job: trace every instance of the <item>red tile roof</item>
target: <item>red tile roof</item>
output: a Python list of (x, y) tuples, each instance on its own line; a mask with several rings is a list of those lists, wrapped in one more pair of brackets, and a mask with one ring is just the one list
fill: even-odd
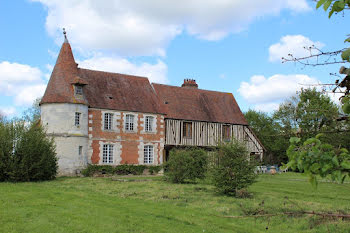
[[(190, 120), (239, 124), (248, 125), (241, 111), (232, 94), (198, 89), (195, 80), (187, 80), (185, 87), (178, 87), (159, 84), (153, 84), (153, 88), (147, 78), (143, 77), (83, 69), (77, 67), (70, 45), (66, 39), (63, 44), (48, 84), (47, 88), (40, 104), (51, 103), (79, 103), (88, 105), (89, 107), (106, 109), (130, 111), (150, 113), (160, 113), (167, 114), (167, 118)], [(74, 96), (73, 84), (83, 85), (83, 98)]]
[(83, 87), (83, 91), (89, 104), (89, 107), (107, 109), (141, 112), (150, 113), (162, 113), (160, 106), (160, 102), (147, 78), (122, 74), (97, 71), (85, 69), (79, 69), (79, 77), (80, 77), (89, 83)]
[(188, 88), (172, 86), (160, 84), (152, 84), (162, 102), (166, 106), (165, 109), (167, 115), (166, 118), (190, 120), (227, 123), (246, 125), (248, 124), (243, 115), (235, 99), (231, 93), (218, 92), (192, 88)]

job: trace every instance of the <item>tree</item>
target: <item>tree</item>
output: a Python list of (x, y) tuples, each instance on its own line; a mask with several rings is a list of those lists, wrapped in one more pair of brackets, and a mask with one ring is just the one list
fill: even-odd
[(244, 114), (247, 121), (249, 125), (262, 143), (266, 149), (266, 151), (264, 154), (264, 164), (277, 164), (286, 163), (287, 161), (286, 151), (288, 147), (289, 143), (289, 138), (281, 134), (281, 127), (278, 122), (275, 121), (272, 117), (265, 113), (253, 110), (250, 110)]
[[(290, 140), (291, 144), (287, 152), (289, 159), (287, 166), (293, 169), (298, 169), (309, 175), (311, 184), (317, 185), (316, 175), (323, 177), (330, 175), (333, 180), (337, 180), (343, 182), (346, 176), (350, 176), (350, 156), (349, 151), (345, 148), (343, 144), (338, 141), (339, 146), (335, 148), (334, 144), (335, 140), (330, 139), (329, 137), (325, 140), (327, 144), (320, 140), (321, 134), (319, 134), (315, 137), (311, 137), (303, 141), (298, 137), (292, 137)], [(336, 88), (332, 89), (335, 90), (339, 87), (345, 88), (344, 95), (342, 99), (342, 108), (345, 113), (350, 114), (350, 99), (349, 95), (350, 89), (350, 69), (343, 67), (341, 67), (339, 74), (345, 74), (346, 76), (342, 81), (336, 80)], [(335, 12), (338, 13), (350, 8), (350, 0), (319, 0), (317, 3), (316, 8), (320, 8), (322, 6), (325, 11), (329, 10), (329, 19)], [(350, 48), (346, 48), (332, 53), (335, 55), (341, 54), (342, 63), (350, 62)], [(329, 56), (330, 53), (323, 53), (321, 50), (320, 53), (305, 58), (293, 59), (294, 61), (298, 61), (308, 59), (312, 57), (319, 57), (324, 55)], [(331, 118), (322, 118), (318, 128), (322, 127), (321, 122), (335, 122), (335, 120)], [(341, 127), (347, 131), (349, 130), (349, 124), (342, 124)], [(319, 115), (319, 111), (325, 115), (327, 113), (322, 109), (320, 109), (313, 115)], [(349, 141), (347, 141), (345, 145), (349, 148)], [(345, 40), (345, 42), (350, 42), (350, 37)], [(307, 126), (308, 126), (308, 122), (302, 122)], [(315, 127), (315, 122), (312, 122)]]
[(16, 119), (11, 121), (6, 121), (0, 122), (0, 181), (33, 181), (50, 180), (55, 178), (57, 171), (57, 160), (54, 143), (53, 139), (48, 138), (42, 126), (36, 122), (28, 124), (26, 121)]
[(212, 180), (215, 187), (218, 192), (227, 195), (235, 196), (242, 190), (246, 188), (252, 184), (256, 181), (257, 176), (254, 172), (256, 168), (256, 164), (251, 157), (249, 160), (249, 154), (245, 145), (237, 141), (231, 141), (233, 142), (222, 144), (219, 148), (216, 153), (216, 157), (218, 162), (216, 166), (212, 166), (211, 170)]

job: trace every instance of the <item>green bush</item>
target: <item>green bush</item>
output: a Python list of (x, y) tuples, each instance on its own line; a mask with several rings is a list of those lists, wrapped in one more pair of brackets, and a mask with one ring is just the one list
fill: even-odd
[(217, 191), (224, 194), (236, 196), (240, 190), (244, 189), (256, 181), (257, 176), (254, 172), (256, 165), (256, 161), (253, 161), (253, 158), (249, 159), (249, 154), (245, 146), (237, 141), (232, 142), (220, 145), (216, 153), (217, 159), (218, 162), (210, 168), (213, 183)]
[(92, 176), (95, 174), (119, 175), (130, 175), (128, 174), (137, 175), (142, 175), (145, 170), (148, 169), (150, 174), (156, 174), (161, 170), (162, 166), (154, 166), (138, 165), (134, 165), (126, 164), (114, 166), (108, 165), (93, 165), (89, 164), (86, 168), (82, 170), (82, 174), (85, 176)]
[(17, 182), (22, 181), (37, 181), (50, 180), (55, 178), (58, 170), (54, 141), (48, 138), (43, 128), (37, 123), (32, 123), (28, 126), (26, 126), (26, 122), (17, 120), (7, 122), (3, 121), (0, 122), (0, 181), (13, 181)]
[(165, 165), (165, 176), (168, 181), (175, 183), (193, 182), (196, 178), (203, 179), (205, 176), (207, 169), (207, 154), (204, 150), (200, 149), (174, 149), (170, 151), (169, 161)]

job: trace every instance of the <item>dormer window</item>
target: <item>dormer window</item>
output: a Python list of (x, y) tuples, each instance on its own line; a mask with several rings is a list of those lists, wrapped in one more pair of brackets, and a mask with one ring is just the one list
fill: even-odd
[(82, 86), (78, 85), (75, 85), (75, 95), (83, 95), (83, 91)]

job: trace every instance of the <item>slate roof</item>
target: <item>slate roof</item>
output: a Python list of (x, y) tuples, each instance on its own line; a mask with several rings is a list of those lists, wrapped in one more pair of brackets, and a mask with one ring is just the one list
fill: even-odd
[(161, 84), (152, 84), (162, 102), (165, 106), (166, 118), (201, 121), (226, 123), (248, 125), (232, 93), (228, 93), (204, 90), (195, 88), (189, 88), (165, 85)]

